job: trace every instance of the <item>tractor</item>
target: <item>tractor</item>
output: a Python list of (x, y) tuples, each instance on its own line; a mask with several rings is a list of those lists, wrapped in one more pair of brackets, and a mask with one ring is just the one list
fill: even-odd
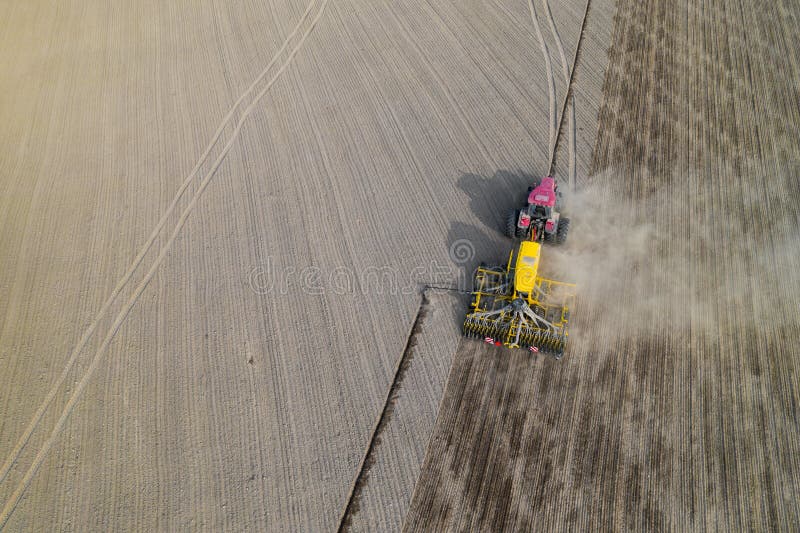
[(544, 177), (537, 185), (528, 188), (527, 205), (519, 209), (512, 210), (507, 218), (506, 233), (510, 238), (557, 244), (562, 244), (566, 241), (570, 223), (569, 219), (561, 215), (562, 195), (553, 177)]

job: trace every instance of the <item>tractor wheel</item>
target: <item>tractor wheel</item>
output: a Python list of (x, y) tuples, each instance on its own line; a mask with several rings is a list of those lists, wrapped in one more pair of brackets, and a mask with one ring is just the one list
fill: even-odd
[(509, 238), (514, 239), (517, 237), (517, 222), (519, 214), (518, 210), (512, 210), (509, 214), (507, 219), (506, 228), (506, 234)]
[(570, 223), (569, 218), (561, 218), (559, 221), (556, 234), (556, 244), (562, 244), (566, 241), (568, 234)]

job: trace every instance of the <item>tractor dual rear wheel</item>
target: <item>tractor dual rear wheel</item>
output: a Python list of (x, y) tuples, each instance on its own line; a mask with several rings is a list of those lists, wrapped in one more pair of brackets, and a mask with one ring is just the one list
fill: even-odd
[(514, 239), (523, 239), (527, 237), (528, 232), (529, 231), (518, 227), (517, 223), (520, 214), (520, 210), (512, 210), (509, 214), (507, 218), (506, 225), (506, 234), (509, 238)]
[(519, 210), (512, 210), (509, 214), (507, 218), (506, 225), (506, 235), (512, 239), (516, 238), (517, 234), (517, 222), (519, 214)]
[(555, 240), (557, 244), (565, 244), (568, 234), (570, 225), (570, 218), (561, 218), (559, 221), (556, 233)]

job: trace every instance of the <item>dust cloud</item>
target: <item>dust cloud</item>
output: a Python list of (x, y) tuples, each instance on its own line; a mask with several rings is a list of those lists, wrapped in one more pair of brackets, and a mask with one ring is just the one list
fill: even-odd
[(566, 198), (564, 213), (571, 218), (571, 231), (565, 247), (548, 247), (544, 262), (547, 275), (578, 284), (574, 326), (600, 321), (610, 324), (621, 337), (637, 337), (672, 329), (714, 335), (724, 318), (757, 322), (766, 318), (793, 324), (800, 322), (800, 275), (798, 271), (800, 240), (797, 235), (799, 195), (789, 194), (798, 185), (789, 171), (773, 173), (759, 183), (732, 175), (724, 191), (696, 176), (675, 176), (669, 183), (659, 187), (633, 189), (612, 170), (596, 175), (590, 184)]

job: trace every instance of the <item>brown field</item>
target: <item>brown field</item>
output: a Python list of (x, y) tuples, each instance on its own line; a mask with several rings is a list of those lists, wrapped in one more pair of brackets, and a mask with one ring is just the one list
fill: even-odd
[[(621, 0), (414, 2), (350, 0), (51, 2), (0, 2), (0, 470), (0, 530), (413, 530), (645, 528), (800, 529), (800, 388), (796, 365), (800, 332), (798, 256), (800, 80), (798, 7), (786, 1), (761, 6)], [(553, 272), (582, 286), (569, 352), (561, 362), (460, 341), (467, 275), (479, 261), (500, 262), (510, 248), (500, 225), (531, 181), (552, 167), (562, 182), (574, 185), (571, 243), (547, 257)]]
[[(800, 526), (800, 440), (798, 362), (800, 334), (800, 291), (798, 223), (800, 219), (800, 145), (796, 132), (800, 122), (798, 49), (797, 6), (784, 1), (756, 7), (736, 2), (694, 3), (618, 1), (599, 111), (599, 125), (591, 159), (591, 175), (580, 181), (573, 202), (575, 230), (567, 248), (550, 253), (561, 274), (581, 284), (570, 352), (559, 362), (464, 341), (456, 353), (433, 436), (405, 525), (405, 530), (650, 530), (654, 529), (795, 530)], [(578, 61), (574, 94), (591, 96), (591, 68)], [(595, 11), (590, 11), (586, 29), (593, 29)]]

